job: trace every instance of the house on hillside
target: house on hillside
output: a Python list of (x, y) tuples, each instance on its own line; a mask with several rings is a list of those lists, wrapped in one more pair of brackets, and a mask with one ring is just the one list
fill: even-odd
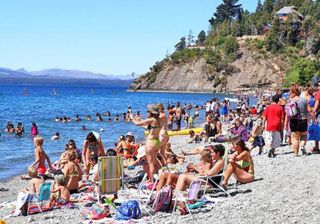
[(294, 14), (297, 15), (300, 20), (303, 20), (303, 15), (298, 12), (296, 7), (294, 6), (285, 6), (275, 13), (275, 15), (279, 17), (281, 19), (285, 21), (286, 19), (287, 21), (287, 19), (290, 14)]

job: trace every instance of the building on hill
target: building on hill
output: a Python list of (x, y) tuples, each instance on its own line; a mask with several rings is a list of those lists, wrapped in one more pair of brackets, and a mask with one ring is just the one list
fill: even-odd
[(303, 15), (298, 12), (296, 7), (294, 6), (285, 6), (275, 13), (275, 15), (279, 17), (281, 19), (285, 21), (286, 19), (287, 21), (287, 19), (290, 14), (294, 14), (297, 15), (300, 20), (303, 20)]

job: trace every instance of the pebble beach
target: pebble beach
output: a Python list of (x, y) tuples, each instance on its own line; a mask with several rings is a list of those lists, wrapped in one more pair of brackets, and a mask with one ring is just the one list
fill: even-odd
[[(268, 158), (266, 154), (261, 155), (257, 155), (257, 148), (252, 153), (255, 166), (255, 181), (251, 183), (240, 185), (236, 184), (235, 179), (231, 179), (228, 188), (231, 197), (227, 197), (221, 193), (208, 195), (216, 202), (209, 203), (198, 209), (192, 210), (193, 214), (184, 216), (181, 216), (177, 213), (157, 213), (153, 216), (144, 216), (138, 220), (132, 220), (131, 223), (196, 223), (206, 223), (210, 222), (223, 223), (319, 223), (320, 217), (318, 210), (320, 203), (319, 199), (320, 195), (319, 187), (320, 183), (318, 176), (320, 166), (318, 154), (305, 156), (294, 157), (292, 151), (287, 145), (276, 150), (277, 156), (274, 158)], [(90, 223), (81, 218), (80, 212), (83, 207), (83, 204), (78, 204), (78, 208), (70, 209), (57, 209), (40, 214), (36, 214), (29, 216), (23, 216), (4, 218), (14, 210), (14, 202), (19, 191), (27, 186), (27, 181), (22, 180), (18, 176), (4, 182), (0, 182), (0, 220), (3, 219), (8, 223)], [(172, 148), (178, 154), (182, 150), (189, 151), (196, 146), (201, 145), (205, 145), (204, 143), (194, 144), (187, 144), (187, 136), (177, 136), (171, 138)], [(186, 165), (190, 162), (198, 162), (199, 156), (188, 156), (184, 164), (179, 165), (179, 170), (183, 171)], [(92, 223), (118, 223), (111, 218), (98, 221), (92, 221)], [(308, 142), (307, 149), (311, 148), (313, 143)]]

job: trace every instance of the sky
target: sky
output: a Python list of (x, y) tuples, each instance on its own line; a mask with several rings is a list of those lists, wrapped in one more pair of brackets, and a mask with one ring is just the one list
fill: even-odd
[[(222, 0), (107, 0), (0, 0), (0, 67), (15, 69), (24, 68), (30, 71), (34, 71), (51, 68), (74, 69), (105, 74), (122, 75), (146, 73), (155, 62), (163, 59), (167, 53), (173, 53), (175, 44), (184, 36), (188, 36), (190, 29), (196, 37), (201, 30), (207, 31), (209, 27), (209, 20)], [(243, 8), (252, 11), (256, 8), (257, 0), (239, 0)]]

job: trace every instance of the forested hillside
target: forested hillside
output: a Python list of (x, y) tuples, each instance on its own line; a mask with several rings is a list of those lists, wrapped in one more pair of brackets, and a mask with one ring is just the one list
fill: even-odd
[[(259, 86), (272, 87), (289, 86), (294, 80), (303, 85), (309, 82), (313, 76), (319, 75), (320, 67), (320, 0), (273, 0), (257, 1), (256, 11), (250, 12), (242, 8), (237, 0), (224, 0), (213, 13), (212, 17), (207, 19), (211, 28), (207, 31), (201, 31), (195, 38), (191, 30), (187, 36), (181, 38), (175, 46), (175, 52), (167, 56), (161, 61), (155, 63), (147, 73), (133, 82), (130, 89), (145, 89), (201, 91), (201, 84), (186, 89), (182, 84), (174, 89), (162, 88), (164, 78), (170, 79), (171, 74), (179, 77), (175, 77), (175, 81), (187, 80), (191, 83), (190, 74), (194, 78), (200, 78), (206, 85), (206, 91), (228, 91), (232, 88), (247, 88)], [(240, 62), (244, 63), (248, 60), (264, 64), (267, 70), (259, 70), (258, 68), (254, 71)], [(242, 82), (245, 74), (247, 79), (256, 79), (255, 73), (266, 76), (272, 76), (269, 80), (261, 77), (247, 85)], [(241, 85), (228, 85), (229, 81), (240, 80)], [(201, 69), (194, 69), (194, 64), (204, 62)], [(240, 59), (245, 55), (247, 60)], [(181, 68), (188, 66), (190, 70)], [(254, 62), (251, 67), (254, 68)]]

